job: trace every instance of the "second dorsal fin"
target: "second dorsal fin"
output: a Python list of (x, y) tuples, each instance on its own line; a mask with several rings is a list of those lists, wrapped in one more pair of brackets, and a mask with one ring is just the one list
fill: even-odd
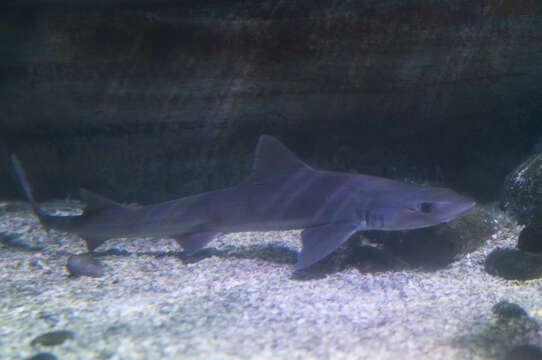
[(122, 205), (114, 201), (85, 189), (81, 189), (80, 192), (81, 199), (86, 203), (85, 213), (94, 212), (99, 210), (103, 210), (109, 208), (118, 207), (122, 207)]
[(251, 177), (260, 177), (279, 172), (294, 172), (303, 169), (312, 169), (307, 165), (275, 138), (269, 135), (261, 135), (256, 147)]

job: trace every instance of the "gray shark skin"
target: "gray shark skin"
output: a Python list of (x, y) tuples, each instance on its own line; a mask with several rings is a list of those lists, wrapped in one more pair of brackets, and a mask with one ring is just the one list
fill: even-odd
[(12, 162), (26, 196), (39, 220), (44, 227), (76, 234), (85, 239), (90, 252), (110, 238), (150, 236), (174, 238), (189, 256), (204, 247), (218, 234), (236, 232), (302, 229), (302, 248), (295, 266), (295, 270), (306, 268), (330, 254), (356, 232), (370, 230), (406, 230), (427, 227), (450, 221), (476, 204), (472, 200), (445, 188), (417, 186), (374, 176), (315, 170), (300, 160), (277, 140), (271, 136), (263, 135), (259, 139), (256, 149), (252, 175), (236, 186), (137, 208), (127, 207), (86, 190), (81, 189), (81, 197), (87, 205), (83, 214), (78, 216), (54, 216), (46, 214), (35, 202), (22, 169), (16, 157), (12, 155)]

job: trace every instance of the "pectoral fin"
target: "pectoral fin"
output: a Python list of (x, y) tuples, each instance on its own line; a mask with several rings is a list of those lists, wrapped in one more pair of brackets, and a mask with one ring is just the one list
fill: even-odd
[(303, 248), (299, 255), (295, 266), (295, 270), (303, 269), (317, 262), (330, 254), (348, 239), (353, 234), (357, 231), (357, 226), (351, 223), (340, 222), (305, 229), (302, 233), (302, 238)]
[(207, 245), (211, 241), (219, 234), (215, 232), (198, 232), (196, 233), (192, 233), (176, 235), (172, 236), (183, 248), (183, 249), (187, 255), (191, 255)]

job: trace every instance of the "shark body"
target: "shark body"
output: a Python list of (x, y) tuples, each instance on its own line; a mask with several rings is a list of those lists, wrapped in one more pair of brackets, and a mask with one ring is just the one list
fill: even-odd
[(231, 187), (137, 208), (127, 207), (86, 190), (81, 189), (81, 197), (87, 205), (83, 214), (78, 216), (54, 216), (45, 213), (35, 202), (21, 167), (13, 154), (12, 162), (26, 195), (41, 223), (45, 227), (76, 234), (82, 237), (91, 251), (110, 238), (149, 236), (174, 238), (189, 256), (204, 247), (218, 234), (236, 232), (302, 229), (302, 248), (294, 269), (306, 268), (330, 254), (356, 232), (370, 230), (405, 230), (427, 227), (449, 221), (475, 205), (472, 200), (445, 188), (419, 186), (374, 176), (315, 170), (300, 160), (277, 140), (271, 136), (262, 135), (257, 144), (252, 174), (238, 185)]

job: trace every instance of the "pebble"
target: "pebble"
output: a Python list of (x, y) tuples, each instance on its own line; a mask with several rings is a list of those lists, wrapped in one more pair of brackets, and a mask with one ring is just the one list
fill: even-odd
[(67, 269), (71, 276), (75, 277), (82, 276), (96, 277), (100, 277), (104, 276), (105, 272), (103, 264), (89, 254), (82, 254), (78, 255), (74, 255), (70, 256), (67, 262)]
[(46, 352), (41, 352), (39, 353), (34, 355), (26, 359), (29, 360), (57, 360), (57, 357), (54, 355), (50, 353)]
[(54, 331), (48, 332), (38, 336), (31, 341), (32, 346), (40, 345), (51, 346), (58, 345), (62, 344), (65, 340), (74, 338), (74, 333), (69, 330), (56, 330)]
[(527, 312), (520, 306), (514, 303), (503, 300), (493, 306), (492, 310), (499, 318), (503, 320), (518, 319), (524, 316), (528, 316)]

